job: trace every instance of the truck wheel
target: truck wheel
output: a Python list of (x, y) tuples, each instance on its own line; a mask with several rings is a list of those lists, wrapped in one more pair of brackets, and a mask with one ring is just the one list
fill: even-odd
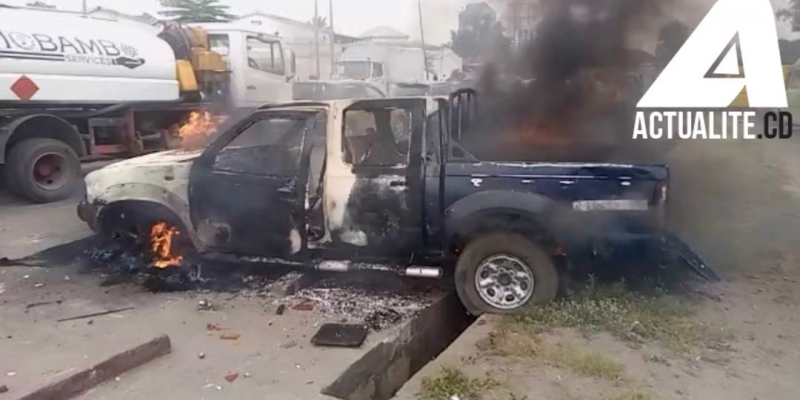
[(80, 186), (81, 177), (79, 160), (73, 149), (67, 144), (57, 140), (49, 139), (27, 139), (17, 144), (10, 150), (5, 167), (6, 183), (12, 188), (12, 192), (38, 203), (47, 203), (65, 199), (74, 193)]
[(455, 272), (455, 285), (460, 299), (470, 313), (474, 315), (480, 315), (484, 313), (499, 314), (508, 314), (516, 312), (528, 304), (542, 304), (552, 301), (556, 297), (559, 279), (553, 260), (536, 242), (517, 234), (496, 233), (477, 238), (468, 244), (458, 259)]

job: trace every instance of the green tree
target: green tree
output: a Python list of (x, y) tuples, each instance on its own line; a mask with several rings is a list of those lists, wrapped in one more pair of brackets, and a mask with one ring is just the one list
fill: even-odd
[(793, 31), (800, 31), (800, 0), (787, 0), (786, 2), (779, 6), (775, 10), (776, 17), (778, 20), (778, 22), (786, 20), (790, 22)]
[(313, 19), (309, 22), (312, 26), (322, 29), (327, 28), (328, 26), (327, 18), (325, 17), (318, 16), (318, 17), (311, 18)]
[(56, 9), (55, 5), (48, 4), (41, 1), (35, 1), (33, 2), (27, 3), (26, 6), (31, 8), (48, 9)]
[(655, 56), (658, 69), (663, 70), (681, 48), (688, 38), (690, 34), (689, 28), (684, 24), (677, 20), (673, 20), (661, 28)]
[(224, 22), (232, 20), (234, 16), (228, 13), (229, 6), (219, 4), (219, 0), (160, 0), (161, 6), (168, 9), (160, 12), (164, 17), (173, 18), (180, 22)]
[(504, 29), (502, 23), (498, 21), (496, 12), (486, 3), (469, 4), (459, 15), (459, 30), (451, 32), (451, 48), (467, 63), (484, 63), (505, 55), (510, 52), (511, 40), (504, 35)]

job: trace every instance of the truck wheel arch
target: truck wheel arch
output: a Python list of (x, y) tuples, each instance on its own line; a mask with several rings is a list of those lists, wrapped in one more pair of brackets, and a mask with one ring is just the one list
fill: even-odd
[(485, 191), (470, 195), (456, 202), (445, 210), (445, 218), (446, 242), (448, 250), (456, 250), (462, 246), (479, 232), (490, 233), (489, 230), (498, 231), (502, 230), (528, 234), (540, 234), (552, 239), (552, 234), (549, 230), (549, 225), (556, 206), (552, 200), (532, 193), (507, 191)]
[(155, 186), (143, 184), (121, 184), (109, 188), (95, 203), (101, 205), (97, 218), (97, 230), (101, 232), (104, 228), (105, 219), (117, 212), (124, 212), (124, 210), (134, 210), (141, 209), (154, 212), (153, 217), (164, 219), (168, 222), (179, 226), (180, 232), (190, 239), (194, 246), (198, 250), (203, 248), (194, 232), (188, 210), (188, 204), (178, 196)]
[(13, 120), (9, 123), (5, 124), (0, 131), (0, 164), (4, 164), (6, 159), (7, 152), (17, 143), (23, 140), (31, 138), (47, 138), (61, 141), (69, 145), (79, 157), (86, 156), (86, 150), (82, 139), (75, 127), (63, 118), (49, 114), (31, 114)]

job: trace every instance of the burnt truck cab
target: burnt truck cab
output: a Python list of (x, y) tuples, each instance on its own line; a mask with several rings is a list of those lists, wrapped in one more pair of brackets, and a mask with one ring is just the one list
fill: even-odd
[[(266, 106), (228, 127), (202, 152), (171, 152), (155, 154), (109, 166), (87, 176), (87, 200), (79, 206), (79, 215), (98, 232), (113, 233), (123, 230), (142, 236), (158, 220), (177, 225), (181, 237), (200, 253), (309, 265), (328, 270), (352, 270), (361, 265), (387, 265), (414, 276), (437, 276), (452, 271), (460, 298), (471, 312), (511, 312), (529, 303), (541, 303), (554, 299), (560, 281), (556, 257), (571, 256), (571, 248), (596, 254), (595, 244), (607, 245), (621, 239), (644, 248), (672, 246), (672, 237), (661, 230), (669, 175), (666, 167), (607, 164), (496, 163), (479, 161), (458, 143), (459, 134), (475, 117), (474, 92), (463, 90), (446, 99), (434, 97), (332, 101)], [(701, 269), (708, 268), (689, 252), (685, 254), (673, 252)]]

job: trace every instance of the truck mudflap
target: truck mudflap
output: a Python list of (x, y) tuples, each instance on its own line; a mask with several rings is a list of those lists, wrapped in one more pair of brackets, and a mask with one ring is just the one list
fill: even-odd
[(705, 279), (712, 282), (719, 282), (721, 278), (707, 263), (682, 240), (674, 234), (670, 232), (662, 232), (662, 242), (665, 246), (665, 250), (675, 256), (698, 274)]

